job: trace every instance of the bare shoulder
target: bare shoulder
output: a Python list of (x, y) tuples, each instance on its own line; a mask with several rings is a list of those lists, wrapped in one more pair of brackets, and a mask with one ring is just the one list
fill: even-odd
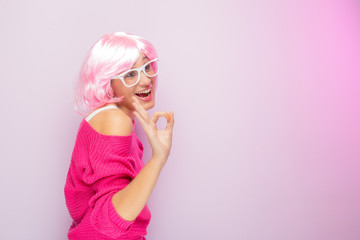
[(98, 113), (93, 117), (89, 120), (89, 124), (91, 125), (93, 129), (100, 133), (104, 135), (111, 135), (126, 136), (131, 135), (133, 128), (133, 123), (130, 117), (125, 114), (122, 110), (118, 109), (107, 109)]

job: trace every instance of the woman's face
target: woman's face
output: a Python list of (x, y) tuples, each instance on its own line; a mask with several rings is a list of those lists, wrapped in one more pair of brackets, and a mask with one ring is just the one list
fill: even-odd
[[(142, 105), (146, 110), (153, 108), (155, 104), (155, 77), (150, 77), (146, 76), (142, 70), (140, 74), (140, 79), (138, 83), (134, 86), (130, 87), (125, 86), (120, 79), (113, 79), (111, 82), (111, 86), (114, 91), (115, 97), (120, 96), (124, 96), (123, 100), (119, 104), (118, 102), (118, 107), (126, 112), (130, 115), (135, 109), (132, 103), (133, 102), (132, 97), (133, 96), (137, 97)], [(132, 69), (140, 67), (150, 61), (144, 54), (140, 53), (140, 55), (136, 62), (132, 67)], [(135, 94), (143, 91), (148, 89), (151, 89), (149, 96), (144, 98)]]

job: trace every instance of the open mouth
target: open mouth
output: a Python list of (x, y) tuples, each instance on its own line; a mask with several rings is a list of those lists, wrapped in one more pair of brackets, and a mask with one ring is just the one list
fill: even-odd
[(149, 93), (135, 93), (136, 95), (142, 98), (148, 97), (151, 93), (151, 91), (147, 92)]
[(135, 93), (136, 96), (144, 100), (147, 100), (151, 95), (151, 88), (148, 89), (141, 92)]

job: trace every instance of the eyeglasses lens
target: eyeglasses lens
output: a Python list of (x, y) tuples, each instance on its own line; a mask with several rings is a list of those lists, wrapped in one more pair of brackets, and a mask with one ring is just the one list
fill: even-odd
[(132, 85), (136, 83), (138, 79), (138, 71), (134, 70), (127, 72), (123, 77), (124, 80), (127, 85)]
[(151, 62), (146, 65), (145, 65), (144, 69), (145, 73), (148, 77), (152, 77), (156, 75), (158, 72), (158, 65), (157, 61), (152, 61), (154, 62)]

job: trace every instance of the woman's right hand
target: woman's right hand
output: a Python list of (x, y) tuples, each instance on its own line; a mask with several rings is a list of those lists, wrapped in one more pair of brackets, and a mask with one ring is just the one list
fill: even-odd
[[(155, 158), (159, 160), (162, 167), (166, 162), (169, 155), (172, 143), (172, 137), (174, 121), (174, 113), (172, 112), (168, 113), (164, 112), (155, 112), (151, 119), (147, 112), (136, 97), (132, 96), (134, 101), (133, 104), (135, 109), (134, 114), (140, 122), (146, 134), (152, 149), (152, 153)], [(161, 116), (164, 116), (167, 120), (167, 124), (165, 130), (159, 130), (156, 125), (156, 123)]]

